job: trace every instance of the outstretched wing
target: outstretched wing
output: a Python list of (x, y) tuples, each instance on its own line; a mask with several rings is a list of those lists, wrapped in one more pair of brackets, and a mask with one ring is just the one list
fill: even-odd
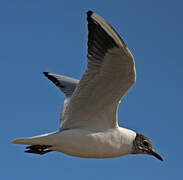
[(51, 73), (47, 72), (43, 72), (43, 74), (57, 86), (66, 96), (66, 97), (63, 104), (60, 117), (60, 122), (61, 122), (64, 116), (66, 108), (68, 105), (70, 101), (71, 97), (79, 82), (79, 80), (77, 79), (65, 76)]
[(118, 123), (117, 121), (116, 114), (118, 106), (120, 100), (125, 94), (130, 87), (134, 84), (136, 76), (135, 73), (135, 69), (133, 57), (123, 41), (120, 37), (111, 26), (104, 21), (101, 17), (91, 11), (87, 11), (88, 29), (88, 66), (71, 98), (69, 104), (66, 109), (63, 121), (61, 123), (61, 129), (78, 128), (88, 129), (93, 130), (99, 130), (103, 129), (116, 127)]
[(51, 73), (47, 72), (43, 72), (43, 74), (57, 86), (58, 86), (61, 91), (67, 96), (65, 97), (70, 97), (73, 93), (76, 87), (79, 82), (79, 80), (77, 79), (65, 76)]

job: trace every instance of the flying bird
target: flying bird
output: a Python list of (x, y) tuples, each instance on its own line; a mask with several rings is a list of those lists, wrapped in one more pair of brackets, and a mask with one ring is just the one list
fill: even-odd
[(88, 31), (88, 51), (87, 58), (88, 62), (86, 70), (80, 80), (60, 75), (44, 72), (44, 75), (56, 85), (66, 96), (62, 109), (60, 120), (60, 127), (58, 131), (32, 137), (24, 138), (19, 138), (12, 141), (12, 144), (23, 144), (28, 145), (25, 152), (39, 154), (41, 155), (53, 151), (61, 152), (73, 156), (88, 158), (109, 158), (127, 155), (130, 154), (146, 154), (151, 155), (162, 161), (163, 161), (162, 157), (155, 152), (149, 139), (143, 135), (118, 125), (117, 113), (119, 104), (121, 100), (128, 90), (136, 81), (136, 74), (134, 60), (132, 55), (122, 39), (112, 27), (101, 17), (92, 11), (87, 11)]

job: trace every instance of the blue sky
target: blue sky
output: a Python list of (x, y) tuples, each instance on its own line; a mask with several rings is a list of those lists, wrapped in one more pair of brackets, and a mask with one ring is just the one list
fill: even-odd
[[(1, 109), (0, 113), (1, 125), (0, 138), (1, 142), (0, 165), (0, 178), (8, 180), (42, 179), (46, 180), (55, 179), (88, 179), (133, 179), (169, 179), (182, 177), (182, 163), (183, 159), (182, 152), (183, 147), (182, 136), (183, 121), (182, 117), (183, 65), (182, 54), (183, 30), (182, 17), (183, 19), (182, 1), (160, 1), (156, 0), (126, 1), (119, 0), (107, 1), (94, 0), (90, 1), (50, 0), (34, 0), (30, 1), (18, 0), (0, 0), (0, 80), (1, 84), (0, 93), (0, 103)], [(60, 153), (52, 152), (42, 156), (28, 154), (24, 153), (24, 146), (11, 145), (10, 141), (17, 137), (25, 137), (58, 130), (60, 109), (65, 96), (57, 88), (42, 75), (43, 70), (74, 77), (79, 79), (84, 71), (86, 65), (87, 43), (87, 33), (86, 11), (90, 9), (99, 14), (117, 30), (135, 57), (137, 76), (137, 82), (130, 90), (121, 103), (119, 109), (119, 124), (144, 134), (150, 138), (157, 152), (165, 158), (163, 163), (152, 157), (143, 155), (132, 155), (111, 159), (84, 159), (68, 156)]]

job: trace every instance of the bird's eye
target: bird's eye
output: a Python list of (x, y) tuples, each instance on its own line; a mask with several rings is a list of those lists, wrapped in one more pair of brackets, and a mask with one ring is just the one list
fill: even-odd
[(143, 144), (146, 148), (149, 144), (145, 139), (143, 142)]

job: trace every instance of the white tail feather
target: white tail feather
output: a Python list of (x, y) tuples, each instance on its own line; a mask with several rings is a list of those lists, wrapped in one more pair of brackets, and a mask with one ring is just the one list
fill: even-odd
[(33, 145), (38, 145), (36, 144), (43, 145), (47, 144), (51, 145), (50, 142), (50, 137), (55, 134), (55, 132), (51, 132), (53, 133), (45, 134), (41, 135), (32, 137), (24, 138), (19, 138), (15, 139), (10, 143), (14, 144), (18, 144)]

